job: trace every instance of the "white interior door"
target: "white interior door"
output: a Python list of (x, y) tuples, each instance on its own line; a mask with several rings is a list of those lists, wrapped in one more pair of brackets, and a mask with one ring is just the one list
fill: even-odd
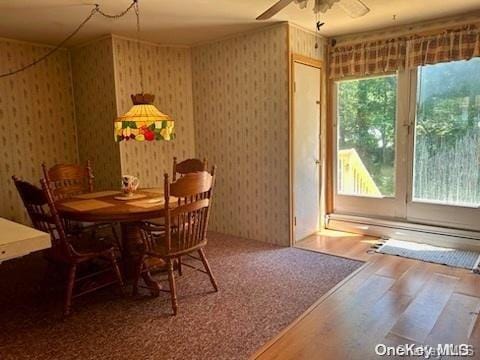
[(294, 240), (299, 241), (319, 230), (320, 220), (320, 105), (321, 69), (295, 62), (294, 67), (294, 108), (293, 131), (293, 164), (294, 168), (293, 175), (294, 219)]

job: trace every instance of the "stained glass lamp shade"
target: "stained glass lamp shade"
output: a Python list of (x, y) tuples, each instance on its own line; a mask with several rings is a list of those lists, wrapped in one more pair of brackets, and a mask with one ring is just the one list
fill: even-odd
[(168, 115), (162, 113), (153, 105), (154, 95), (148, 94), (138, 94), (136, 95), (131, 95), (133, 106), (129, 111), (115, 120), (114, 125), (114, 136), (116, 142), (127, 140), (145, 141), (164, 140), (168, 141), (175, 139), (174, 122)]

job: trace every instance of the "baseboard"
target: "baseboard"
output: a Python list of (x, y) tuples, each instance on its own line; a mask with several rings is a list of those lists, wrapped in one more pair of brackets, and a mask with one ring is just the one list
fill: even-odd
[(391, 238), (429, 244), (439, 246), (471, 250), (480, 251), (480, 232), (427, 225), (362, 217), (350, 215), (331, 214), (327, 215), (326, 228), (336, 230), (372, 236)]

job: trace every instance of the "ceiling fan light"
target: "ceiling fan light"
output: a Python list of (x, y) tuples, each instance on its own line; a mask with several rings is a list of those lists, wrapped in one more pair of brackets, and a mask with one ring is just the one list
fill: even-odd
[(300, 9), (305, 9), (308, 5), (308, 0), (295, 0), (295, 2), (298, 6), (299, 4)]
[(339, 0), (316, 0), (315, 3), (314, 9), (313, 10), (315, 14), (319, 13), (320, 12), (324, 13), (332, 7), (336, 2), (341, 1)]
[(339, 5), (349, 16), (353, 18), (357, 18), (363, 16), (369, 12), (371, 10), (360, 0), (340, 0)]

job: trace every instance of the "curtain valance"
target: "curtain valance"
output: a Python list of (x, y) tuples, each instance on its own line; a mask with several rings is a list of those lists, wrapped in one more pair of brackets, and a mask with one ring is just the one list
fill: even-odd
[(480, 56), (480, 33), (479, 29), (469, 29), (465, 30), (444, 32), (440, 34), (432, 36), (412, 38), (407, 41), (407, 67), (410, 68), (430, 64), (460, 60), (468, 60), (474, 57)]
[(460, 30), (447, 30), (437, 34), (425, 36), (414, 36), (407, 38), (400, 38), (359, 43), (348, 45), (341, 45), (331, 48), (329, 54), (329, 70), (330, 78), (340, 78), (348, 76), (361, 76), (385, 73), (424, 65), (461, 60), (468, 60), (474, 57), (480, 57), (480, 28), (470, 26)]
[(399, 39), (392, 39), (390, 40), (383, 40), (372, 42), (367, 42), (344, 46), (337, 46), (330, 50), (330, 78), (339, 78), (347, 76), (359, 76), (385, 73), (399, 70), (404, 68), (406, 48), (405, 40)]

